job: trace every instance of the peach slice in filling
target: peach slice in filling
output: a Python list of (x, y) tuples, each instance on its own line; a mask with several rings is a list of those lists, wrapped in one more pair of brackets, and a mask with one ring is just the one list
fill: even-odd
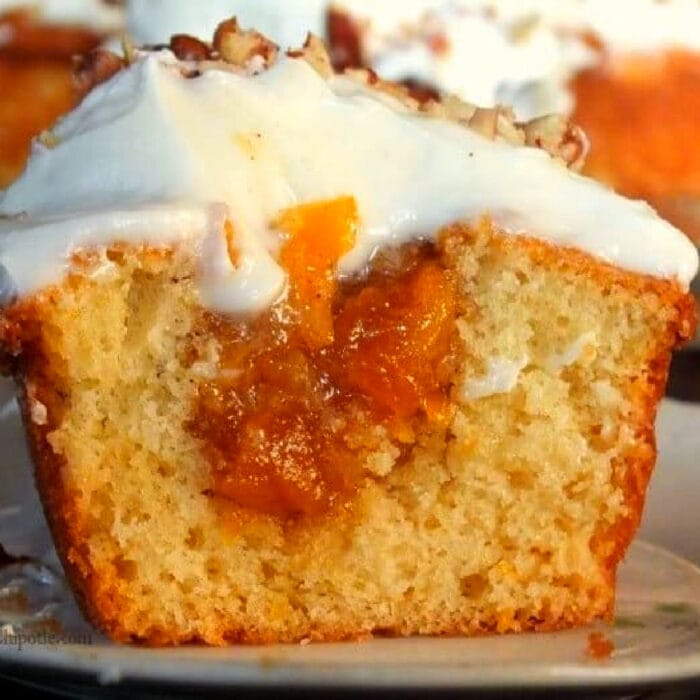
[(338, 283), (335, 271), (339, 258), (352, 247), (359, 222), (354, 198), (345, 197), (331, 201), (308, 204), (281, 213), (275, 225), (289, 234), (279, 258), (289, 274), (289, 295), (261, 317), (243, 322), (206, 314), (207, 332), (216, 335), (221, 347), (219, 376), (200, 385), (190, 428), (200, 440), (213, 470), (212, 494), (247, 509), (281, 517), (317, 515), (348, 502), (361, 483), (363, 456), (375, 446), (378, 423), (392, 436), (403, 426), (403, 438), (436, 418), (447, 399), (451, 379), (450, 362), (456, 352), (457, 285), (434, 245), (410, 246), (399, 252), (400, 264), (382, 265), (382, 257), (362, 279)]

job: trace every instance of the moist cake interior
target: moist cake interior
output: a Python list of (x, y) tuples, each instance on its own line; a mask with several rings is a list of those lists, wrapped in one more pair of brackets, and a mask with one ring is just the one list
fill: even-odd
[[(345, 282), (300, 313), (282, 303), (253, 324), (237, 324), (202, 309), (193, 286), (193, 256), (184, 248), (162, 251), (113, 247), (100, 277), (77, 273), (58, 289), (8, 315), (22, 320), (22, 350), (31, 369), (26, 399), (42, 487), (58, 544), (74, 577), (85, 578), (88, 610), (115, 639), (167, 643), (356, 638), (373, 632), (466, 633), (558, 628), (612, 615), (615, 568), (637, 526), (654, 456), (653, 421), (673, 343), (690, 332), (691, 308), (664, 283), (612, 269), (578, 252), (500, 234), (486, 221), (477, 228), (451, 227), (436, 244), (386, 253), (364, 279)], [(35, 339), (26, 339), (28, 323), (42, 329)]]

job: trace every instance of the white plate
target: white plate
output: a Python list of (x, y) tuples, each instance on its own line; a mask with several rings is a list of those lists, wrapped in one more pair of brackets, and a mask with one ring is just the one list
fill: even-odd
[(244, 687), (287, 688), (458, 688), (462, 690), (583, 688), (628, 689), (700, 679), (700, 570), (656, 546), (636, 543), (620, 575), (618, 622), (613, 626), (596, 628), (615, 645), (611, 658), (597, 661), (588, 654), (590, 628), (560, 633), (465, 639), (428, 639), (376, 640), (365, 643), (218, 649), (186, 648), (159, 650), (116, 647), (94, 636), (91, 645), (46, 645), (26, 643), (20, 648), (13, 644), (0, 644), (0, 661), (18, 670), (76, 674), (105, 683), (158, 683), (182, 689), (212, 687), (232, 689)]
[(657, 439), (659, 454), (658, 464), (653, 474), (639, 537), (664, 547), (700, 565), (700, 404), (690, 404), (666, 400), (662, 403), (657, 422)]
[[(475, 692), (491, 689), (538, 689), (589, 688), (626, 690), (700, 679), (700, 570), (690, 563), (658, 547), (639, 542), (632, 547), (619, 576), (617, 623), (611, 627), (602, 626), (560, 633), (467, 639), (426, 639), (378, 640), (357, 644), (346, 644), (217, 649), (188, 648), (161, 650), (116, 647), (85, 627), (59, 579), (46, 568), (30, 565), (3, 570), (0, 587), (9, 583), (27, 593), (34, 622), (46, 616), (61, 618), (68, 633), (86, 635), (85, 644), (47, 644), (24, 642), (21, 648), (0, 631), (0, 664), (19, 672), (62, 674), (105, 683), (139, 684), (155, 683), (181, 689), (261, 687), (265, 688), (454, 688)], [(695, 468), (700, 450), (700, 408), (665, 401), (659, 423), (661, 458), (645, 534), (700, 559), (696, 537), (700, 529), (696, 504), (700, 493), (700, 469)], [(2, 484), (0, 491), (0, 540), (13, 552), (29, 552), (56, 566), (31, 482), (15, 412), (9, 408), (0, 414), (0, 461)], [(589, 636), (595, 629), (613, 643), (614, 651), (609, 659), (593, 659), (588, 652)], [(17, 617), (12, 620), (18, 630), (26, 619)]]

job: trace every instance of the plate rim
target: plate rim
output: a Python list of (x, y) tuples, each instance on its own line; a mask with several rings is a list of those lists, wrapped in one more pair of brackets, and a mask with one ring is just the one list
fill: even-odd
[[(181, 659), (165, 668), (167, 654), (176, 653), (176, 649), (145, 649), (141, 647), (116, 646), (119, 658), (110, 660), (104, 650), (67, 645), (58, 647), (41, 646), (19, 649), (0, 645), (0, 670), (18, 673), (32, 672), (95, 680), (101, 685), (175, 685), (181, 688), (229, 689), (234, 688), (273, 689), (422, 690), (514, 690), (525, 688), (535, 691), (557, 689), (623, 689), (700, 682), (700, 648), (674, 661), (651, 653), (642, 666), (636, 659), (610, 665), (604, 661), (585, 664), (568, 661), (552, 663), (548, 669), (533, 661), (508, 664), (506, 673), (499, 667), (461, 666), (453, 662), (412, 667), (396, 663), (360, 668), (356, 665), (320, 661), (304, 662), (274, 658), (273, 652), (298, 645), (259, 647), (260, 657), (243, 661), (219, 659), (203, 665), (198, 658)], [(633, 545), (649, 553), (661, 556), (700, 580), (700, 567), (663, 547), (638, 540)]]

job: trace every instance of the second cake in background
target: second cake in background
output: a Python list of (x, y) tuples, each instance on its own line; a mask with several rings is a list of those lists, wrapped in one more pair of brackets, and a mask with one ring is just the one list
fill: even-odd
[(605, 0), (477, 0), (393, 2), (374, 3), (367, 0), (339, 0), (330, 11), (329, 34), (337, 63), (372, 66), (385, 79), (405, 80), (421, 86), (452, 92), (482, 105), (511, 104), (519, 118), (528, 119), (552, 112), (568, 112), (588, 133), (592, 146), (586, 172), (631, 197), (646, 199), (696, 241), (700, 240), (700, 125), (696, 118), (700, 105), (700, 3), (694, 0), (624, 0), (612, 3)]
[(121, 9), (106, 0), (42, 0), (33, 2), (25, 0), (0, 0), (0, 190), (10, 184), (22, 171), (29, 153), (32, 139), (53, 124), (56, 119), (74, 106), (78, 98), (72, 82), (72, 61), (74, 56), (89, 51), (100, 43), (105, 36), (121, 26)]

